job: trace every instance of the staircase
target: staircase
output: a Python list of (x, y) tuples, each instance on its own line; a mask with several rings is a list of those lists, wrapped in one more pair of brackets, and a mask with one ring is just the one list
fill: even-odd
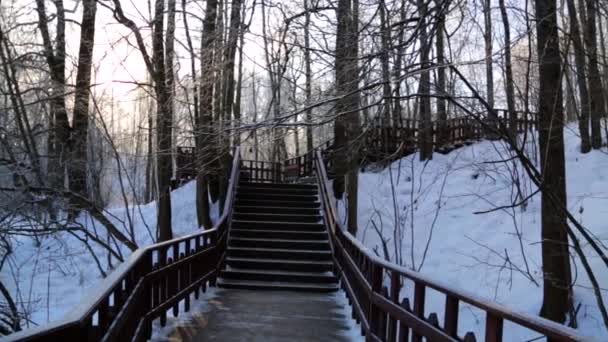
[(271, 290), (287, 290), (321, 292), (338, 291), (338, 280), (332, 272), (333, 266), (328, 234), (322, 220), (318, 195), (316, 185), (279, 183), (258, 183), (242, 182), (238, 185), (227, 250), (226, 265), (217, 284), (225, 288)]

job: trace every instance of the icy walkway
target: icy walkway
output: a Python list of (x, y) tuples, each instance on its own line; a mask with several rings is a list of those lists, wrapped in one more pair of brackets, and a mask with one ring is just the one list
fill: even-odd
[(163, 329), (155, 334), (154, 341), (323, 341), (363, 341), (360, 332), (360, 328), (350, 317), (350, 308), (342, 291), (331, 293), (316, 293), (281, 291), (260, 291), (225, 289), (215, 289), (211, 295), (201, 300), (201, 305), (194, 307), (187, 319), (178, 321), (175, 325)]

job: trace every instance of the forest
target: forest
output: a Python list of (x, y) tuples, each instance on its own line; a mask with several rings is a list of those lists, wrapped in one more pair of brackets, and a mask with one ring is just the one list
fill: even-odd
[[(4, 0), (0, 2), (0, 337), (57, 321), (139, 249), (213, 227), (230, 206), (229, 181), (234, 153), (241, 153), (241, 176), (274, 182), (314, 182), (317, 153), (325, 159), (338, 214), (346, 230), (379, 258), (515, 309), (562, 324), (598, 340), (608, 340), (608, 148), (608, 0), (218, 0)], [(474, 309), (461, 308), (461, 321), (485, 331)], [(430, 299), (428, 305), (441, 307), (443, 299)], [(521, 337), (516, 329), (506, 325), (504, 331)]]

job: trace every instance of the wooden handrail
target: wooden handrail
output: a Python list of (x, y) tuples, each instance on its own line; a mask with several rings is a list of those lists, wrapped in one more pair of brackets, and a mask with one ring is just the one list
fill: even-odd
[(90, 295), (74, 310), (62, 320), (47, 325), (18, 332), (5, 337), (0, 340), (21, 341), (140, 341), (150, 339), (151, 333), (152, 321), (159, 318), (162, 326), (166, 323), (166, 311), (172, 308), (174, 317), (179, 314), (180, 301), (184, 301), (185, 311), (189, 310), (191, 293), (198, 299), (200, 290), (205, 291), (208, 282), (213, 285), (222, 266), (226, 248), (227, 232), (230, 226), (235, 192), (239, 180), (240, 156), (240, 149), (236, 146), (227, 190), (226, 205), (223, 213), (213, 228), (168, 241), (162, 242), (138, 249), (124, 262), (120, 265), (96, 288), (89, 291)]
[[(354, 315), (361, 323), (364, 332), (370, 340), (397, 341), (398, 335), (411, 333), (413, 341), (419, 341), (423, 337), (436, 341), (457, 341), (462, 338), (457, 335), (458, 325), (459, 303), (464, 302), (486, 312), (486, 332), (485, 341), (502, 341), (504, 321), (509, 321), (547, 337), (550, 341), (582, 341), (587, 340), (575, 330), (537, 316), (520, 313), (465, 291), (459, 290), (414, 271), (386, 261), (376, 256), (341, 226), (335, 210), (333, 191), (328, 185), (329, 180), (321, 151), (316, 151), (315, 166), (325, 218), (334, 250), (333, 259), (340, 276), (342, 285), (352, 303)], [(436, 313), (428, 315), (424, 312), (425, 292), (428, 287), (446, 296), (443, 328), (439, 325)], [(411, 309), (409, 299), (400, 302), (400, 292), (405, 280), (413, 281), (414, 285), (413, 307)], [(383, 285), (385, 279), (390, 279), (390, 290)], [(465, 340), (475, 336), (471, 333), (467, 333)]]

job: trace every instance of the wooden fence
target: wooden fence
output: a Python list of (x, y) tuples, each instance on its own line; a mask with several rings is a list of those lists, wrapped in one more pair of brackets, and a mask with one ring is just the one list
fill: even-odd
[(9, 339), (23, 341), (143, 341), (150, 338), (152, 331), (152, 322), (158, 318), (162, 327), (166, 324), (167, 310), (171, 310), (173, 315), (177, 318), (180, 308), (180, 301), (184, 302), (185, 311), (189, 311), (191, 294), (197, 299), (201, 291), (205, 291), (208, 283), (213, 285), (224, 262), (227, 242), (227, 233), (231, 223), (233, 199), (239, 178), (240, 152), (236, 147), (230, 175), (225, 209), (221, 217), (212, 229), (138, 249), (105, 280), (100, 288), (89, 292), (89, 302), (82, 304), (80, 309), (63, 321), (13, 334)]
[[(508, 321), (524, 327), (552, 341), (584, 341), (577, 331), (539, 317), (521, 314), (507, 308), (432, 280), (416, 272), (385, 261), (377, 257), (341, 226), (334, 204), (335, 200), (326, 171), (324, 158), (318, 150), (315, 159), (315, 165), (325, 222), (329, 230), (334, 262), (343, 288), (346, 292), (352, 307), (353, 316), (359, 322), (368, 341), (408, 341), (411, 335), (411, 341), (459, 341), (477, 341), (477, 337), (471, 331), (462, 336), (458, 336), (460, 304), (467, 304), (485, 313), (485, 341), (494, 342), (502, 341), (504, 321)], [(429, 289), (444, 296), (445, 300), (442, 324), (437, 313), (425, 313), (425, 303)], [(401, 290), (407, 282), (413, 284), (414, 294), (413, 302), (408, 298), (402, 298)], [(463, 332), (470, 328), (464, 327)]]

